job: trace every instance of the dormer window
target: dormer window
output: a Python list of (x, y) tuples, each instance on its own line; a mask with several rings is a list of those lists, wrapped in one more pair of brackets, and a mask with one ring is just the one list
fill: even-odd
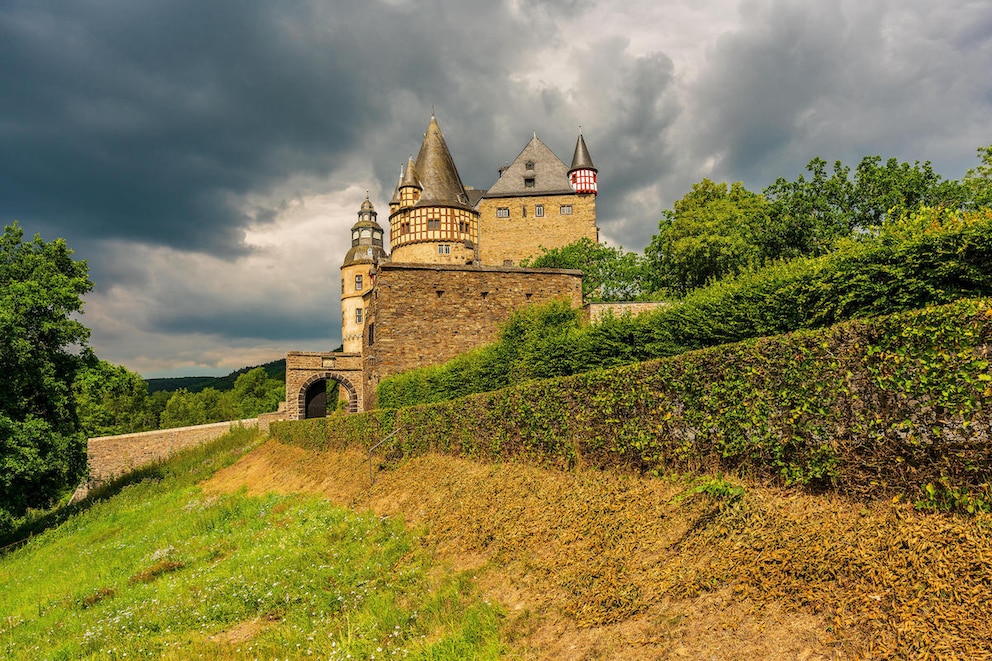
[(527, 188), (531, 188), (535, 187), (535, 178), (533, 177), (528, 177), (524, 178), (524, 186)]

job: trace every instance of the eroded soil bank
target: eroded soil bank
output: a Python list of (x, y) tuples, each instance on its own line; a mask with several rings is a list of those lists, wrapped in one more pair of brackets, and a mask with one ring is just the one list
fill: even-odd
[(969, 517), (920, 513), (905, 503), (861, 503), (745, 484), (745, 495), (690, 493), (687, 483), (597, 471), (556, 472), (516, 463), (492, 464), (439, 455), (415, 456), (384, 468), (376, 458), (371, 489), (367, 456), (356, 450), (314, 452), (270, 441), (202, 484), (207, 491), (300, 492), (319, 494), (335, 503), (396, 517), (425, 530), (424, 541), (457, 570), (471, 571), (489, 596), (502, 604), (508, 613), (506, 633), (510, 645), (525, 659), (691, 659), (992, 658), (992, 516)]

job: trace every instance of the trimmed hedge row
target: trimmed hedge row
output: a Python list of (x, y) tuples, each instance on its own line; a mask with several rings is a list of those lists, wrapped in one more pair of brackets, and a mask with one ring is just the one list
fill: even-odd
[(641, 316), (608, 319), (602, 323), (580, 327), (576, 313), (560, 305), (521, 311), (504, 327), (501, 341), (446, 363), (388, 377), (380, 382), (377, 391), (379, 407), (394, 408), (443, 400), (495, 389), (534, 378), (547, 378), (674, 355), (696, 349), (802, 329), (825, 327), (845, 320), (892, 313), (946, 303), (965, 297), (992, 295), (992, 211), (961, 212), (925, 208), (884, 225), (877, 234), (843, 242), (836, 251), (826, 256), (782, 262), (696, 291), (677, 304)]
[(489, 459), (521, 459), (564, 469), (584, 466), (628, 468), (644, 472), (735, 471), (784, 484), (798, 484), (867, 496), (900, 494), (928, 498), (934, 506), (962, 504), (987, 508), (992, 501), (992, 372), (988, 366), (992, 334), (992, 300), (968, 299), (948, 305), (700, 350), (665, 359), (529, 383), (444, 402), (329, 419), (273, 423), (271, 434), (282, 441), (316, 449), (376, 443), (399, 426), (395, 444), (406, 456), (432, 451)]

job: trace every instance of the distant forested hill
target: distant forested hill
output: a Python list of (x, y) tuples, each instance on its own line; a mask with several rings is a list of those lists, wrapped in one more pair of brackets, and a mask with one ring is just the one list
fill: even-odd
[[(248, 366), (239, 369), (225, 376), (220, 377), (202, 376), (167, 378), (159, 378), (147, 379), (149, 395), (158, 391), (174, 391), (183, 388), (190, 392), (199, 392), (209, 387), (221, 391), (231, 390), (238, 376), (259, 366)], [(274, 379), (284, 380), (286, 364), (285, 358), (260, 365), (264, 368), (269, 378)]]

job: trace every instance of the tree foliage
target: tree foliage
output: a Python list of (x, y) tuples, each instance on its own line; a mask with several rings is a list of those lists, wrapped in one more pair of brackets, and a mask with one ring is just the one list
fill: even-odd
[(583, 301), (627, 301), (636, 300), (648, 293), (644, 261), (637, 253), (595, 242), (584, 236), (576, 242), (554, 249), (544, 249), (539, 256), (521, 261), (522, 266), (581, 270), (583, 274)]
[(759, 264), (769, 257), (778, 257), (769, 253), (768, 240), (781, 235), (769, 230), (769, 208), (763, 197), (747, 190), (739, 181), (731, 186), (706, 179), (693, 185), (692, 190), (674, 204), (673, 209), (665, 211), (659, 225), (659, 231), (645, 251), (653, 289), (679, 296), (715, 280), (732, 275)]
[(85, 439), (81, 432), (73, 401), (72, 382), (81, 362), (78, 351), (88, 340), (88, 330), (72, 316), (82, 310), (82, 296), (92, 288), (86, 263), (72, 259), (72, 252), (61, 238), (45, 243), (38, 235), (29, 241), (24, 241), (22, 228), (16, 223), (6, 227), (0, 242), (0, 413), (0, 529), (29, 508), (48, 506), (66, 490), (74, 486), (85, 471)]
[(154, 411), (150, 401), (146, 382), (140, 375), (125, 368), (97, 358), (93, 352), (88, 350), (83, 355), (83, 363), (73, 382), (73, 388), (78, 414), (82, 428), (88, 437), (111, 435), (144, 431), (158, 427), (159, 413)]

